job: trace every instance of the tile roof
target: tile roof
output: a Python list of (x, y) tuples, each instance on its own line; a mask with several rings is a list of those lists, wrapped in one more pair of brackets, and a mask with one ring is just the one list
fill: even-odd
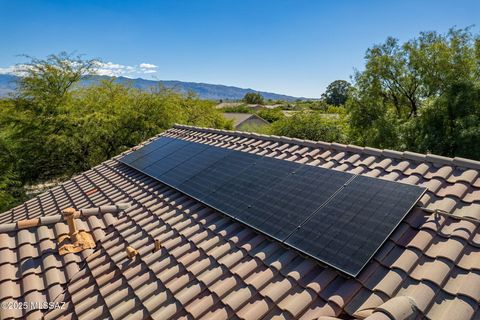
[(262, 122), (266, 125), (269, 125), (269, 122), (259, 116), (255, 114), (247, 113), (223, 113), (223, 116), (228, 120), (233, 120), (234, 127), (238, 127), (243, 123), (248, 120), (252, 120), (253, 119)]
[[(92, 319), (101, 318), (128, 319), (150, 318), (155, 319), (272, 319), (317, 319), (352, 318), (386, 320), (414, 317), (433, 319), (480, 319), (480, 238), (476, 219), (480, 219), (480, 163), (469, 160), (303, 140), (183, 126), (176, 126), (161, 135), (188, 140), (381, 178), (426, 186), (428, 191), (419, 202), (426, 208), (444, 210), (452, 215), (433, 214), (415, 207), (356, 279), (348, 278), (267, 238), (163, 184), (142, 174), (113, 158), (11, 210), (0, 214), (0, 225), (40, 217), (57, 216), (65, 207), (84, 208), (126, 202), (132, 206), (122, 215), (107, 213), (77, 220), (77, 229), (91, 232), (96, 242), (96, 248), (60, 256), (58, 252), (57, 238), (68, 233), (66, 222), (59, 221), (36, 227), (0, 231), (0, 302), (49, 301), (66, 302), (63, 309), (44, 310), (32, 309), (0, 309), (0, 318)], [(126, 249), (130, 245), (140, 253), (130, 261), (127, 256)], [(154, 251), (155, 239), (160, 241), (160, 250)]]

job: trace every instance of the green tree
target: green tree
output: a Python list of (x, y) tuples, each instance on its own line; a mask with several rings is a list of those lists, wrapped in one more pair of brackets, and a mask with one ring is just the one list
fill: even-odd
[(321, 95), (324, 101), (331, 105), (337, 106), (344, 105), (348, 98), (351, 87), (350, 83), (344, 80), (336, 80), (329, 84), (325, 92)]
[(332, 118), (326, 117), (322, 114), (315, 112), (300, 112), (294, 115), (275, 122), (271, 126), (271, 133), (275, 135), (293, 137), (302, 139), (317, 140), (329, 142), (346, 142), (345, 125), (342, 118)]
[(84, 60), (80, 57), (73, 57), (65, 53), (61, 53), (57, 55), (51, 55), (44, 59), (30, 58), (29, 62), (19, 65), (17, 71), (22, 75), (18, 84), (18, 94), (9, 107), (8, 115), (2, 119), (7, 122), (4, 128), (4, 132), (8, 132), (7, 139), (16, 158), (16, 170), (22, 182), (26, 183), (58, 176), (68, 171), (72, 164), (73, 159), (72, 154), (72, 137), (76, 119), (71, 116), (70, 105), (74, 86), (82, 77), (95, 71), (96, 60)]
[(70, 90), (74, 84), (79, 82), (81, 78), (95, 73), (98, 65), (98, 60), (92, 59), (85, 60), (80, 56), (74, 56), (65, 52), (60, 52), (62, 53), (49, 55), (46, 59), (41, 59), (29, 56), (24, 56), (30, 61), (16, 65), (16, 71), (23, 76), (20, 78), (18, 90), (20, 97), (32, 101), (36, 109), (41, 108), (40, 112), (55, 112), (55, 108), (65, 100)]
[(229, 113), (254, 113), (254, 110), (251, 108), (244, 104), (241, 105), (228, 107), (226, 107), (221, 109), (222, 112)]
[(23, 190), (21, 182), (14, 168), (15, 159), (9, 149), (9, 147), (4, 139), (2, 132), (0, 132), (0, 212), (2, 212), (13, 206), (18, 204), (21, 201), (25, 199), (25, 194)]
[(264, 99), (262, 95), (260, 93), (256, 92), (248, 92), (250, 93), (246, 93), (243, 99), (244, 102), (248, 104), (259, 104), (263, 105), (264, 103)]
[(480, 86), (469, 82), (465, 83), (456, 83), (447, 89), (448, 90), (437, 99), (428, 104), (423, 108), (421, 116), (417, 117), (410, 125), (407, 129), (407, 148), (413, 149), (414, 148), (422, 152), (428, 152), (453, 156), (458, 156), (476, 159), (480, 159), (480, 149), (477, 147), (480, 140)]
[(466, 88), (465, 84), (475, 85), (479, 81), (480, 69), (479, 57), (480, 45), (480, 37), (474, 35), (468, 29), (452, 29), (444, 35), (433, 32), (422, 32), (419, 37), (401, 44), (395, 39), (389, 37), (385, 43), (374, 46), (367, 51), (365, 70), (354, 75), (355, 86), (347, 103), (349, 116), (350, 138), (355, 143), (378, 147), (402, 149), (411, 148), (415, 151), (440, 149), (411, 143), (412, 128), (420, 128), (413, 122), (418, 122), (415, 118), (427, 115), (423, 108), (440, 105), (434, 102), (438, 99), (445, 99), (447, 94), (461, 96)]

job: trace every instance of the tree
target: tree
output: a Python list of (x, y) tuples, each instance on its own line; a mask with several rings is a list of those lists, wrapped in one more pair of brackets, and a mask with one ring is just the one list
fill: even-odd
[(18, 85), (18, 93), (11, 103), (9, 115), (1, 120), (8, 120), (2, 132), (7, 133), (6, 138), (16, 158), (16, 170), (22, 183), (27, 183), (59, 176), (71, 170), (74, 159), (73, 133), (78, 124), (72, 114), (71, 104), (73, 90), (82, 77), (96, 71), (96, 60), (84, 60), (80, 57), (73, 57), (65, 53), (61, 53), (57, 55), (51, 55), (44, 59), (28, 57), (30, 61), (17, 66), (17, 71), (21, 75)]
[(450, 156), (457, 156), (476, 159), (480, 159), (480, 149), (477, 147), (480, 140), (480, 86), (467, 82), (469, 83), (457, 83), (448, 88), (446, 92), (439, 98), (426, 105), (422, 111), (422, 115), (416, 118), (408, 128), (406, 138), (407, 144), (407, 148), (416, 148), (418, 151), (435, 153)]
[(21, 98), (33, 101), (36, 108), (44, 108), (40, 111), (53, 111), (59, 104), (63, 102), (72, 86), (76, 83), (80, 81), (82, 77), (89, 75), (94, 74), (98, 65), (98, 60), (93, 59), (85, 60), (80, 56), (76, 56), (62, 52), (57, 55), (53, 54), (44, 59), (27, 56), (29, 62), (18, 64), (15, 71), (21, 75), (18, 91)]
[(328, 104), (337, 106), (344, 105), (348, 98), (349, 92), (351, 88), (351, 84), (344, 80), (336, 80), (328, 85), (326, 89), (325, 93), (322, 94), (322, 97)]
[(243, 99), (244, 102), (248, 104), (259, 104), (263, 105), (264, 104), (264, 100), (263, 96), (259, 93), (255, 92), (248, 92), (250, 93), (246, 93)]
[(19, 203), (20, 201), (25, 199), (25, 194), (18, 176), (14, 170), (14, 164), (15, 160), (6, 142), (0, 134), (0, 213)]
[(439, 99), (455, 99), (463, 95), (468, 86), (479, 84), (480, 68), (480, 37), (474, 35), (467, 29), (452, 29), (444, 35), (433, 32), (422, 32), (419, 37), (401, 44), (395, 39), (389, 38), (382, 44), (374, 46), (367, 50), (365, 70), (354, 74), (354, 87), (347, 102), (349, 115), (350, 135), (352, 142), (377, 147), (401, 149), (410, 148), (414, 151), (432, 150), (433, 145), (429, 147), (411, 142), (413, 128), (419, 130), (417, 118), (432, 115), (424, 108), (439, 107)]
[(342, 118), (330, 118), (326, 117), (322, 114), (315, 112), (299, 112), (291, 116), (272, 123), (271, 128), (271, 133), (275, 135), (293, 137), (302, 139), (317, 140), (329, 142), (346, 142), (345, 129)]

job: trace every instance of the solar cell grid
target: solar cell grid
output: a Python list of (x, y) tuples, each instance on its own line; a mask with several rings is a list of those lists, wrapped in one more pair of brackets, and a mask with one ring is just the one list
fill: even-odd
[(222, 149), (214, 147), (209, 146), (191, 157), (187, 160), (181, 163), (172, 169), (166, 172), (160, 176), (162, 180), (171, 185), (180, 186), (181, 184), (195, 176), (202, 171), (208, 169), (215, 163), (227, 156), (230, 151), (227, 149)]
[(342, 172), (313, 167), (314, 166), (301, 166), (297, 164), (293, 173), (291, 173), (278, 181), (258, 197), (256, 201), (252, 203), (250, 207), (243, 209), (242, 213), (238, 218), (243, 221), (254, 220), (256, 228), (268, 230), (269, 235), (282, 241), (325, 201), (341, 186), (350, 178), (350, 175)]
[(336, 194), (325, 206), (320, 209), (298, 230), (285, 242), (295, 247), (314, 257), (321, 259), (327, 263), (351, 275), (356, 275), (370, 259), (400, 222), (423, 193), (422, 189), (416, 189), (411, 186), (357, 175), (352, 181)]
[(256, 157), (252, 154), (240, 152), (235, 152), (229, 149), (229, 153), (219, 161), (187, 180), (178, 187), (180, 190), (198, 199), (203, 199), (223, 185), (229, 182), (243, 170), (249, 166), (252, 165)]
[[(159, 162), (159, 161), (173, 153), (190, 144), (189, 142), (182, 140), (174, 139), (168, 143), (163, 144), (159, 147), (152, 151), (140, 157), (132, 162), (126, 164), (130, 164), (133, 167), (143, 171), (148, 167), (155, 163)], [(134, 152), (141, 152), (143, 148), (142, 148)]]
[(132, 164), (134, 161), (147, 155), (153, 151), (164, 146), (165, 145), (173, 141), (176, 141), (176, 139), (166, 137), (162, 137), (162, 138), (157, 140), (153, 142), (151, 142), (132, 153), (125, 155), (122, 159), (123, 162), (128, 164)]
[(322, 168), (214, 146), (177, 139), (163, 137), (123, 157), (121, 161), (222, 212), (256, 229), (265, 234), (350, 275), (356, 276), (423, 194), (424, 188)]

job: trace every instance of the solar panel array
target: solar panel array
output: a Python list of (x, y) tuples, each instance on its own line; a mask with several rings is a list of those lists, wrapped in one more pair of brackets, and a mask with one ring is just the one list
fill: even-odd
[(162, 137), (123, 157), (120, 161), (144, 173), (269, 236), (351, 276), (357, 275), (423, 194), (426, 189), (415, 186), (372, 178), (249, 153), (166, 137)]

